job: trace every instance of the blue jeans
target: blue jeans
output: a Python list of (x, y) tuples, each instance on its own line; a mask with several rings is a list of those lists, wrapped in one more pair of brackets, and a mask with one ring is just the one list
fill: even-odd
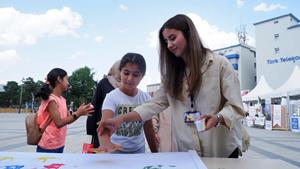
[(64, 147), (63, 145), (62, 147), (55, 149), (45, 149), (39, 146), (37, 146), (36, 152), (45, 153), (63, 153)]

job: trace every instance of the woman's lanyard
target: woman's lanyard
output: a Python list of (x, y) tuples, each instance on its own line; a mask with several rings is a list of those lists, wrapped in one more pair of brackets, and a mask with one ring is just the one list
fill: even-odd
[[(194, 112), (194, 96), (191, 92), (190, 90), (189, 92), (190, 94), (189, 98), (190, 96), (191, 108), (191, 112)], [(188, 87), (189, 91), (190, 89), (189, 86), (190, 88), (190, 86), (188, 78), (186, 71), (185, 72), (186, 79)]]
[(191, 112), (194, 112), (194, 98), (193, 94), (190, 95), (191, 107)]

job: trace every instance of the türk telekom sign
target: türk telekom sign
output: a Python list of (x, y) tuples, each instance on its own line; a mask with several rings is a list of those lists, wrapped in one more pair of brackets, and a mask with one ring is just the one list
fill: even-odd
[(295, 63), (296, 61), (300, 61), (300, 56), (289, 56), (287, 57), (283, 57), (271, 59), (268, 59), (266, 60), (267, 64), (275, 64), (280, 63), (291, 62)]

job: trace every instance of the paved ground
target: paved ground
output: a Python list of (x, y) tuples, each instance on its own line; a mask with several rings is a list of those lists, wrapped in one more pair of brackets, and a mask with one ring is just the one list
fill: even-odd
[[(34, 146), (27, 145), (26, 140), (25, 119), (26, 113), (16, 114), (18, 113), (0, 113), (0, 151), (23, 152), (34, 152), (36, 147)], [(85, 125), (86, 117), (82, 117), (72, 124), (68, 126), (66, 145), (64, 152), (69, 153), (81, 153), (83, 143), (89, 143), (91, 138), (85, 134)]]
[(247, 128), (251, 137), (251, 143), (250, 150), (245, 153), (243, 158), (263, 158), (280, 159), (294, 165), (299, 167), (300, 169), (300, 133), (296, 133), (289, 131), (270, 131), (262, 129), (251, 128)]
[[(263, 159), (267, 158), (276, 159), (280, 159), (296, 166), (300, 167), (300, 133), (295, 133), (288, 131), (269, 131), (262, 129), (250, 128), (246, 128), (249, 132), (251, 139), (251, 143), (250, 150), (245, 153), (242, 158), (247, 159), (251, 159), (256, 158)], [(35, 146), (30, 146), (26, 144), (26, 137), (24, 120), (26, 115), (25, 113), (18, 114), (14, 113), (0, 113), (0, 151), (19, 152), (35, 152)], [(81, 153), (83, 143), (90, 143), (90, 137), (85, 134), (85, 125), (86, 117), (82, 117), (72, 124), (68, 126), (67, 140), (66, 142), (65, 153)]]

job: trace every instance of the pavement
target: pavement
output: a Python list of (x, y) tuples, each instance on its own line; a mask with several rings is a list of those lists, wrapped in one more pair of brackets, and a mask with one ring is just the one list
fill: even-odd
[[(36, 146), (27, 145), (26, 140), (27, 139), (25, 125), (25, 118), (28, 113), (0, 113), (0, 151), (17, 152), (35, 152)], [(85, 128), (86, 116), (80, 118), (76, 121), (68, 126), (67, 132), (66, 145), (64, 151), (66, 153), (81, 153), (83, 143), (90, 143), (91, 137), (85, 134)]]
[[(289, 163), (296, 166), (300, 168), (300, 133), (296, 133), (289, 131), (270, 131), (262, 129), (254, 128), (246, 128), (250, 136), (250, 149), (240, 158), (247, 159), (279, 159)], [(17, 114), (19, 113), (0, 113), (0, 151), (5, 152), (35, 152), (35, 146), (31, 146), (26, 144), (26, 136), (25, 125), (24, 120), (27, 114), (25, 113)], [(69, 125), (68, 124), (68, 128), (65, 148), (64, 153), (81, 153), (83, 143), (90, 143), (91, 137), (85, 134), (85, 127), (86, 117), (81, 117), (75, 122)]]

